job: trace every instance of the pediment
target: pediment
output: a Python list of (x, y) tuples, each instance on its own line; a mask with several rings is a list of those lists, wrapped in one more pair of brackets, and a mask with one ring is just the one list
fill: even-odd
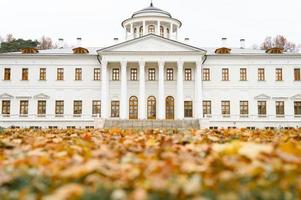
[(11, 95), (7, 93), (4, 93), (0, 95), (0, 99), (12, 99), (15, 98)]
[(265, 94), (261, 94), (257, 96), (256, 95), (255, 100), (269, 100), (271, 97)]
[(301, 100), (301, 94), (296, 94), (298, 95), (294, 95), (293, 97), (290, 98), (293, 100)]
[(158, 36), (153, 34), (150, 34), (145, 36), (114, 45), (103, 49), (98, 50), (99, 53), (104, 52), (201, 52), (206, 53), (206, 51), (183, 43)]
[(42, 93), (39, 94), (34, 96), (34, 99), (40, 99), (44, 100), (45, 99), (49, 99), (50, 97), (49, 96)]

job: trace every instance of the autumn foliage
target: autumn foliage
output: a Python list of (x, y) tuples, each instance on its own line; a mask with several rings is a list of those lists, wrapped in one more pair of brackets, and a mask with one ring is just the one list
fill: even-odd
[(214, 199), (230, 200), (247, 199), (301, 199), (301, 129), (281, 130), (248, 130), (244, 129), (216, 130), (168, 130), (150, 129), (142, 131), (113, 129), (105, 130), (32, 130), (22, 129), (20, 130), (4, 130), (0, 135), (0, 199), (42, 199), (46, 200), (79, 199), (107, 199), (120, 200), (127, 199), (131, 200), (180, 199), (205, 200)]

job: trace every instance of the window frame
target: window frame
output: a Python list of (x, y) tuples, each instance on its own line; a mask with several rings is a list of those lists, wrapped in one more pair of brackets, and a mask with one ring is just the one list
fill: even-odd
[(47, 104), (46, 100), (38, 100), (37, 105), (37, 114), (39, 117), (47, 115), (46, 114)]
[(82, 68), (75, 68), (75, 81), (82, 81)]
[(2, 105), (1, 112), (2, 116), (6, 116), (6, 117), (10, 116), (11, 108), (11, 100), (2, 100)]
[(248, 117), (249, 115), (249, 102), (247, 101), (240, 101), (240, 117)]
[(64, 79), (64, 68), (57, 68), (57, 81), (63, 81)]
[(26, 117), (28, 116), (29, 102), (28, 100), (20, 100), (20, 102), (19, 115), (22, 117)]
[(284, 117), (285, 115), (285, 101), (276, 101), (275, 104), (276, 116), (279, 117)]
[(222, 81), (229, 81), (230, 80), (229, 75), (229, 68), (222, 68)]
[(212, 104), (211, 100), (204, 100), (202, 104), (203, 104), (203, 117), (211, 117), (212, 113)]
[(138, 81), (138, 69), (136, 68), (131, 68), (130, 71), (130, 81)]
[(240, 81), (247, 81), (248, 80), (247, 75), (247, 68), (240, 68)]
[(47, 72), (46, 68), (40, 68), (39, 73), (39, 80), (42, 81), (46, 81)]
[(24, 81), (28, 81), (29, 79), (29, 69), (27, 68), (22, 68), (22, 75), (21, 80)]
[(138, 101), (138, 97), (134, 96), (131, 96), (129, 99), (129, 119), (132, 120), (138, 119), (138, 113), (139, 109), (138, 106), (139, 102)]
[(101, 100), (93, 100), (92, 103), (92, 114), (93, 116), (97, 116), (101, 117)]
[(101, 68), (94, 68), (94, 75), (93, 73), (94, 79), (93, 77), (94, 81), (98, 81), (101, 80)]
[(82, 100), (74, 100), (73, 103), (73, 116), (76, 117), (80, 117), (82, 114), (83, 109), (82, 107), (83, 103), (82, 105)]
[(55, 115), (56, 117), (64, 115), (64, 100), (56, 100), (55, 103)]
[(118, 68), (113, 68), (112, 71), (112, 81), (119, 81), (120, 79), (120, 69)]
[(221, 113), (223, 117), (230, 117), (231, 113), (231, 102), (229, 100), (225, 100), (221, 102)]
[(111, 101), (111, 118), (119, 118), (120, 116), (120, 101), (116, 100), (112, 100), (114, 101)]
[(257, 101), (257, 112), (259, 117), (266, 117), (267, 115), (267, 101), (261, 100), (259, 101)]
[(156, 81), (156, 69), (154, 68), (148, 68), (148, 81)]
[(11, 68), (4, 68), (4, 75), (3, 80), (6, 81), (10, 81), (11, 79)]
[(192, 81), (192, 69), (190, 68), (186, 68), (185, 67), (184, 72), (185, 78), (184, 76), (185, 80), (186, 81)]
[(172, 68), (167, 68), (166, 71), (166, 81), (174, 81), (174, 69)]
[(301, 101), (294, 101), (294, 116), (297, 117), (301, 117)]
[(283, 81), (283, 69), (281, 68), (276, 68), (275, 71), (275, 80), (278, 81)]
[(258, 81), (265, 81), (265, 68), (258, 68), (257, 72), (258, 76)]
[(210, 81), (211, 77), (210, 76), (210, 68), (203, 68), (203, 78), (202, 76), (203, 80), (204, 81)]
[(294, 81), (301, 81), (301, 72), (300, 68), (294, 68)]
[(193, 101), (184, 101), (184, 118), (193, 118)]

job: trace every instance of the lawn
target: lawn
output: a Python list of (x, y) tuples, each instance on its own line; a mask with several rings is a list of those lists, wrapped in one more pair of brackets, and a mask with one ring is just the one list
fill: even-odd
[(220, 199), (225, 200), (271, 199), (284, 200), (301, 199), (301, 129), (281, 130), (248, 130), (244, 129), (218, 130), (170, 130), (148, 129), (143, 131), (114, 129), (104, 130), (31, 130), (27, 129), (13, 130), (6, 129), (0, 132), (0, 199), (24, 199), (28, 200), (37, 199), (49, 200), (78, 199), (90, 200), (94, 199), (131, 200), (183, 199), (200, 200)]

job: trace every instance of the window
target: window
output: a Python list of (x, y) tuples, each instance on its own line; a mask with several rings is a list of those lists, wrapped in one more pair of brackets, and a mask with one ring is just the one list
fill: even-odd
[(94, 80), (100, 80), (101, 79), (100, 74), (100, 68), (94, 68)]
[(22, 71), (22, 80), (28, 80), (28, 68), (23, 68)]
[(301, 101), (295, 101), (294, 104), (294, 112), (295, 116), (301, 116)]
[(115, 81), (119, 81), (119, 69), (118, 68), (114, 68), (112, 72), (112, 80)]
[(137, 81), (137, 68), (131, 68), (130, 79), (132, 81)]
[(190, 69), (185, 69), (185, 81), (191, 81), (192, 79), (192, 70)]
[(170, 32), (168, 27), (166, 30), (167, 39), (168, 38), (170, 37)]
[(148, 28), (148, 33), (150, 33), (154, 34), (155, 32), (155, 26), (153, 25), (149, 25)]
[(240, 81), (247, 81), (247, 69), (245, 68), (241, 68), (240, 71)]
[(155, 68), (149, 68), (148, 73), (148, 80), (151, 81), (155, 81)]
[(193, 102), (191, 101), (184, 101), (184, 117), (188, 117), (186, 118), (190, 117), (193, 117)]
[(134, 38), (137, 38), (137, 28), (134, 28)]
[(294, 71), (294, 80), (296, 81), (300, 81), (301, 80), (300, 73), (300, 68), (295, 68)]
[(168, 96), (166, 99), (166, 109), (165, 107), (166, 111), (166, 119), (174, 119), (174, 98), (172, 96)]
[(28, 114), (28, 100), (21, 100), (20, 103), (20, 115), (23, 116), (27, 116)]
[(265, 117), (267, 113), (266, 110), (267, 110), (266, 101), (258, 101), (258, 115), (261, 117)]
[(258, 71), (258, 81), (265, 81), (265, 69), (263, 68), (259, 68)]
[(164, 37), (164, 27), (162, 26), (160, 26), (160, 36), (163, 37)]
[(60, 100), (58, 101), (56, 101), (55, 108), (55, 112), (56, 116), (61, 115), (65, 114), (64, 113), (64, 101)]
[(249, 113), (248, 102), (249, 101), (240, 101), (240, 116), (243, 117), (247, 117)]
[(119, 117), (120, 104), (119, 101), (112, 101), (111, 104), (111, 116), (112, 118), (116, 118)]
[(222, 103), (221, 108), (223, 117), (229, 117), (230, 115), (230, 101), (222, 101)]
[(46, 114), (46, 101), (44, 100), (39, 100), (38, 103), (37, 113), (40, 117), (42, 114), (42, 116)]
[(101, 116), (101, 101), (97, 100), (93, 100), (95, 101), (92, 101), (92, 115), (95, 115), (93, 116), (97, 115)]
[(150, 119), (156, 119), (156, 98), (154, 96), (150, 96), (149, 98), (148, 96), (147, 103), (147, 118)]
[(10, 114), (10, 100), (2, 100), (2, 115), (7, 116), (11, 115)]
[(142, 25), (139, 29), (139, 36), (142, 37), (143, 35), (143, 27)]
[(57, 80), (64, 80), (64, 69), (62, 68), (58, 68), (57, 71)]
[(10, 80), (11, 78), (11, 69), (9, 68), (5, 68), (4, 71), (4, 80)]
[(74, 100), (74, 104), (73, 108), (74, 106), (73, 113), (75, 117), (81, 116), (82, 112), (82, 101), (78, 100), (76, 100), (75, 102)]
[(203, 117), (207, 117), (211, 115), (211, 101), (203, 101)]
[(222, 81), (229, 81), (229, 69), (227, 68), (223, 68), (222, 71)]
[(281, 116), (279, 117), (284, 116), (285, 112), (284, 107), (285, 103), (284, 105), (284, 101), (276, 101), (276, 116)]
[(76, 68), (75, 71), (75, 80), (82, 80), (82, 69), (80, 68)]
[(46, 68), (40, 68), (40, 71), (39, 80), (46, 80)]
[(283, 80), (282, 73), (282, 69), (281, 68), (277, 68), (276, 71), (276, 81), (282, 81)]
[(204, 68), (203, 71), (203, 81), (210, 81), (210, 69), (208, 68)]
[(132, 96), (131, 98), (130, 96), (129, 103), (129, 119), (138, 119), (138, 98), (136, 96)]
[(172, 81), (173, 79), (173, 69), (171, 68), (167, 68), (166, 74), (166, 78), (168, 81)]

